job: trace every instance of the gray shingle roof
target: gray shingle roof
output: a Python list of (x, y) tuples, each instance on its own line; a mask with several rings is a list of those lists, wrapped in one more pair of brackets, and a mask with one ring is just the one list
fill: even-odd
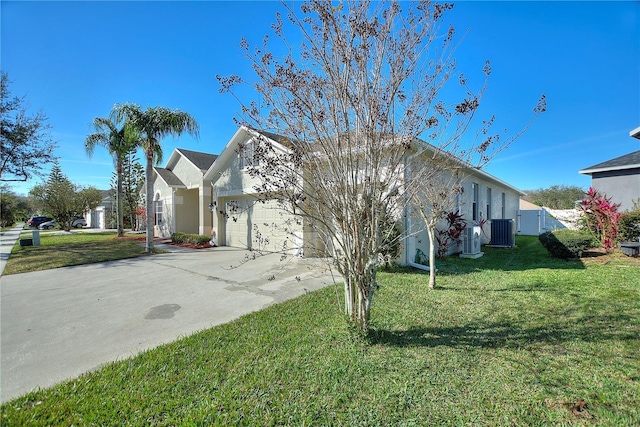
[(182, 181), (171, 171), (163, 168), (155, 167), (154, 169), (159, 176), (164, 180), (166, 184), (172, 187), (186, 187)]
[(180, 148), (175, 149), (178, 151), (198, 168), (204, 171), (208, 170), (215, 160), (217, 159), (218, 155), (200, 152), (193, 151)]
[(292, 146), (291, 142), (291, 138), (290, 138), (264, 130), (255, 130), (264, 136), (288, 148), (291, 148)]
[(597, 172), (601, 172), (636, 168), (640, 168), (640, 150), (634, 152), (597, 164), (579, 171), (579, 173), (586, 174), (591, 174)]

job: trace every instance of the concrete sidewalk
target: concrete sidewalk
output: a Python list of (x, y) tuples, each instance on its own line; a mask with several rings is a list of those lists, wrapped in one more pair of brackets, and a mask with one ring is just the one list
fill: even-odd
[(0, 287), (1, 381), (1, 402), (6, 401), (39, 387), (47, 387), (97, 368), (107, 362), (128, 357), (211, 326), (227, 322), (245, 314), (326, 286), (333, 283), (331, 276), (319, 260), (294, 258), (282, 262), (277, 254), (263, 256), (244, 262), (254, 254), (244, 250), (222, 247), (216, 248), (173, 252), (119, 261), (5, 276)]
[(23, 228), (24, 223), (20, 223), (14, 227), (10, 230), (2, 233), (0, 237), (0, 276), (2, 275), (12, 249), (15, 244), (19, 238)]

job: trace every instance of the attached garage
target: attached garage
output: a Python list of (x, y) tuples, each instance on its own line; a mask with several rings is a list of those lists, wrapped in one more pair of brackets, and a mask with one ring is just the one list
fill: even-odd
[(301, 245), (302, 227), (296, 223), (296, 218), (281, 209), (276, 200), (263, 202), (254, 197), (247, 196), (232, 198), (226, 198), (223, 202), (226, 214), (224, 221), (224, 244), (228, 246), (246, 248), (253, 250), (271, 252), (286, 252), (290, 254), (299, 254)]

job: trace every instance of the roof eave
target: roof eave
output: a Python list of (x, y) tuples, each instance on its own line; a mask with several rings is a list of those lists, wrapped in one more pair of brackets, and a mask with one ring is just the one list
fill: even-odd
[[(491, 181), (497, 184), (505, 187), (510, 189), (516, 193), (520, 196), (524, 196), (525, 194), (523, 191), (514, 186), (491, 174), (487, 172), (480, 168), (473, 167), (473, 166), (454, 156), (454, 160), (458, 162), (462, 167), (469, 171), (469, 175), (477, 175), (484, 179)], [(429, 143), (419, 138), (416, 138), (416, 142), (424, 145), (430, 150), (441, 151), (436, 147)], [(442, 155), (450, 155), (452, 154), (442, 151)]]
[(639, 139), (640, 139), (640, 127), (638, 127), (630, 131), (629, 135), (634, 138)]
[(627, 165), (614, 167), (594, 168), (585, 169), (578, 172), (581, 174), (586, 174), (590, 175), (594, 173), (616, 171), (621, 170), (636, 169), (640, 168), (640, 164), (630, 164), (632, 165)]

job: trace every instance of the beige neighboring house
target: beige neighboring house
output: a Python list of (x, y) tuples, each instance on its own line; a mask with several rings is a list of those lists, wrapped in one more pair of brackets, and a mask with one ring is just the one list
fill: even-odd
[[(288, 253), (298, 255), (309, 255), (304, 248), (317, 248), (316, 235), (307, 229), (291, 215), (280, 209), (275, 201), (265, 203), (257, 202), (259, 197), (254, 188), (260, 182), (248, 175), (247, 167), (252, 165), (252, 145), (261, 133), (277, 151), (287, 152), (286, 138), (274, 134), (241, 127), (230, 140), (218, 158), (204, 175), (204, 181), (211, 181), (212, 200), (215, 210), (213, 226), (217, 244), (223, 246), (231, 246), (261, 250), (281, 250), (283, 239), (287, 240)], [(459, 247), (450, 248), (452, 252), (479, 252), (481, 243), (492, 243), (502, 246), (512, 245), (515, 233), (515, 221), (522, 191), (489, 174), (474, 168), (468, 168), (463, 185), (465, 190), (458, 200), (458, 208), (469, 224), (467, 238)], [(402, 246), (402, 252), (397, 262), (404, 265), (415, 265), (417, 250), (428, 253), (429, 240), (420, 219), (406, 212), (403, 216), (405, 228), (413, 233)], [(488, 220), (482, 229), (473, 226), (484, 219)], [(241, 145), (247, 154), (239, 157), (238, 152)], [(470, 247), (472, 240), (478, 244), (476, 249)], [(288, 229), (288, 234), (282, 231), (285, 225)]]
[(154, 237), (170, 237), (173, 232), (182, 232), (192, 234), (210, 235), (212, 227), (211, 196), (211, 181), (204, 179), (204, 174), (217, 159), (217, 155), (178, 148), (173, 151), (164, 168), (154, 167), (153, 193), (154, 231)]

